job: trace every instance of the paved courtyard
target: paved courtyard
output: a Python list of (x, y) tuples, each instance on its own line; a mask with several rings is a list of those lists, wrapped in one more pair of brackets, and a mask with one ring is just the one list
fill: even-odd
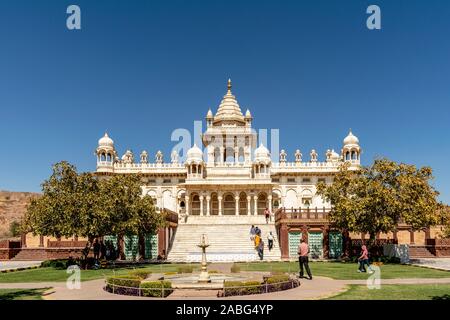
[[(316, 277), (311, 281), (302, 279), (301, 286), (293, 289), (267, 294), (263, 294), (244, 296), (238, 296), (222, 298), (216, 298), (217, 290), (176, 290), (168, 297), (163, 300), (209, 300), (214, 299), (237, 300), (312, 300), (326, 298), (347, 290), (347, 286), (351, 284), (356, 284), (365, 285), (367, 280), (335, 280), (324, 277)], [(47, 300), (126, 300), (149, 299), (159, 299), (157, 298), (151, 298), (127, 296), (112, 294), (103, 290), (104, 280), (102, 279), (82, 282), (81, 289), (68, 289), (65, 282), (14, 283), (0, 283), (0, 289), (21, 289), (44, 288), (50, 288), (43, 297)], [(430, 279), (415, 279), (390, 279), (382, 280), (381, 285), (386, 284), (450, 284), (450, 278)]]

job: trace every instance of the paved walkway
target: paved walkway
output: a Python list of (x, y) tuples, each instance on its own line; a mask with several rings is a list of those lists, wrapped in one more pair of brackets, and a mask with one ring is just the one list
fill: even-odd
[(39, 266), (40, 265), (42, 261), (0, 261), (0, 270), (14, 270), (20, 268), (26, 268), (30, 267)]
[[(246, 296), (237, 296), (233, 297), (217, 298), (217, 290), (176, 290), (168, 297), (163, 300), (191, 300), (193, 299), (200, 300), (204, 299), (209, 300), (213, 299), (236, 300), (303, 300), (320, 299), (332, 296), (347, 290), (347, 285), (352, 284), (358, 284), (365, 285), (367, 280), (335, 280), (324, 277), (316, 277), (312, 280), (301, 280), (301, 286), (293, 289), (267, 294), (262, 294)], [(52, 300), (125, 300), (148, 299), (156, 299), (150, 298), (118, 295), (109, 293), (103, 290), (104, 279), (97, 280), (86, 281), (81, 283), (81, 289), (77, 289), (69, 290), (64, 282), (19, 283), (0, 283), (0, 289), (9, 288), (13, 289), (50, 288), (46, 293), (43, 299)], [(450, 284), (450, 278), (428, 279), (388, 279), (382, 280), (381, 284)]]
[(411, 264), (414, 265), (432, 268), (435, 269), (445, 270), (450, 271), (450, 258), (422, 258), (418, 259), (415, 259), (411, 260)]

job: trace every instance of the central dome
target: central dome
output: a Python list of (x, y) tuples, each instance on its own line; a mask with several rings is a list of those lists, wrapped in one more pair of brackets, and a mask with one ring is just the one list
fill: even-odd
[(223, 122), (221, 121), (232, 122), (237, 122), (245, 124), (245, 120), (239, 105), (234, 95), (232, 94), (231, 89), (232, 85), (231, 84), (231, 78), (228, 81), (228, 89), (221, 102), (214, 118), (214, 123)]

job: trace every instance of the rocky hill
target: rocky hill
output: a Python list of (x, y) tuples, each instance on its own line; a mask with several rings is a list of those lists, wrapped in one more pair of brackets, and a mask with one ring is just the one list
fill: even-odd
[(1, 191), (0, 189), (0, 239), (8, 238), (12, 236), (9, 231), (10, 225), (13, 221), (18, 221), (22, 218), (26, 211), (27, 206), (31, 198), (39, 195), (38, 193), (22, 192), (17, 192)]

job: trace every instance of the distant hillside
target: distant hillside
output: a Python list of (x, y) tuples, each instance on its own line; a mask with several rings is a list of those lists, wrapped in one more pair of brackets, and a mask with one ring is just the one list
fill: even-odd
[(10, 224), (14, 221), (19, 221), (24, 215), (26, 211), (27, 206), (31, 198), (39, 195), (38, 193), (24, 192), (17, 192), (1, 191), (0, 189), (0, 238), (7, 238), (11, 237), (9, 230)]

